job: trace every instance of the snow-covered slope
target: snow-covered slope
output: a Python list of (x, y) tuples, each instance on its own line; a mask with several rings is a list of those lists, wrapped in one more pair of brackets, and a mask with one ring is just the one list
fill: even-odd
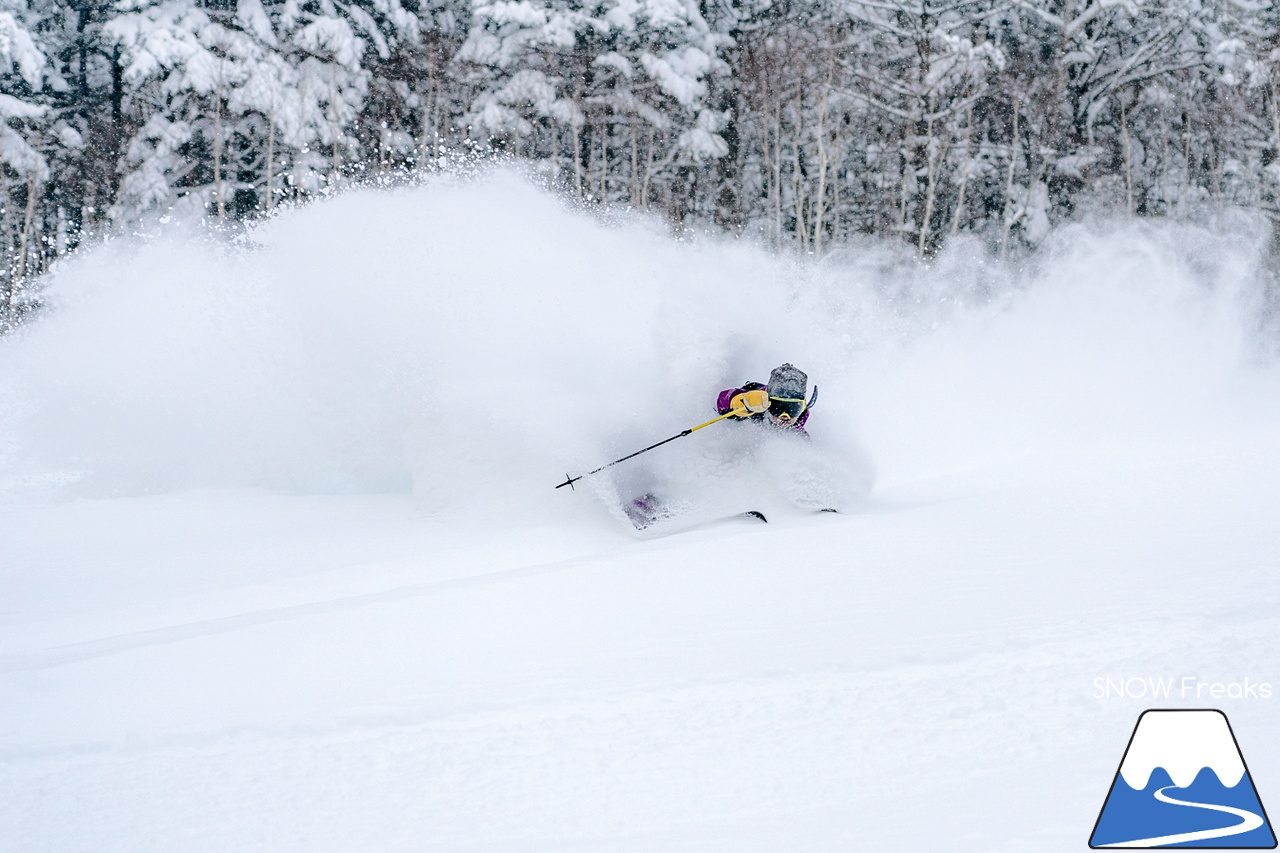
[[(1277, 682), (1277, 521), (1280, 516), (1280, 379), (1264, 351), (1249, 235), (1132, 226), (1067, 234), (1037, 273), (992, 269), (958, 251), (926, 271), (903, 271), (874, 246), (818, 265), (784, 263), (739, 245), (674, 242), (644, 222), (601, 225), (502, 175), (478, 184), (352, 194), (278, 217), (233, 253), (188, 237), (99, 251), (59, 272), (54, 313), (0, 344), (4, 494), (0, 524), (0, 851), (764, 850), (1075, 850), (1083, 848), (1138, 713), (1146, 707), (1205, 707), (1206, 696), (1095, 699), (1097, 677), (1159, 676)], [(823, 390), (811, 424), (815, 445), (835, 459), (871, 459), (879, 477), (868, 498), (840, 516), (782, 513), (768, 525), (731, 521), (656, 540), (637, 540), (589, 489), (553, 491), (558, 480), (703, 420), (718, 388), (763, 375), (782, 360), (799, 364)], [(1222, 699), (1264, 803), (1280, 788), (1274, 699)], [(687, 460), (714, 458), (720, 424), (682, 441)]]

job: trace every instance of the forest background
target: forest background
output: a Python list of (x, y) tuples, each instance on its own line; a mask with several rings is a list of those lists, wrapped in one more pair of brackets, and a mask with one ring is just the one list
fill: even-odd
[(1280, 223), (1280, 9), (1265, 0), (519, 0), (117, 0), (0, 0), (0, 331), (39, 304), (32, 281), (76, 246), (136, 227), (154, 216), (194, 214), (222, 222), (248, 219), (355, 182), (393, 180), (492, 158), (516, 160), (583, 204), (652, 211), (680, 228), (747, 234), (782, 249), (821, 255), (862, 235), (891, 236), (923, 258), (962, 234), (1001, 256), (1032, 250), (1058, 224), (1101, 212), (1187, 219), (1242, 206)]

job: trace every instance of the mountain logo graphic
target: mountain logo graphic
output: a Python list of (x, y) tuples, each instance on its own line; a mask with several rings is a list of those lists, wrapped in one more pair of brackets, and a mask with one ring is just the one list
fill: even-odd
[(1199, 709), (1149, 710), (1141, 713), (1088, 843), (1091, 848), (1199, 848), (1274, 849), (1278, 843), (1226, 716), (1219, 710)]

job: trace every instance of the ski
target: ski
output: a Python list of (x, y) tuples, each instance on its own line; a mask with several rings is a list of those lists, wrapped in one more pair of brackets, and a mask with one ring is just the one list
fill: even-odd
[(651, 495), (645, 495), (622, 507), (622, 513), (641, 538), (655, 538), (740, 520), (763, 523), (768, 523), (768, 517), (761, 510), (751, 510), (715, 517), (699, 517), (676, 511), (659, 501)]

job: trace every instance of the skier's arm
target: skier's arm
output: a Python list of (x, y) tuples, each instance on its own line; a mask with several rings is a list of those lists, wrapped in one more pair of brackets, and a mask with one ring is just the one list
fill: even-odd
[(746, 417), (766, 411), (770, 407), (766, 389), (761, 388), (747, 389), (735, 389), (722, 390), (717, 400), (717, 410), (719, 414), (724, 414), (734, 411), (737, 417)]
[(733, 407), (732, 402), (733, 398), (739, 394), (743, 393), (743, 389), (737, 388), (732, 388), (721, 391), (717, 397), (716, 408), (718, 414), (726, 414), (731, 411)]

